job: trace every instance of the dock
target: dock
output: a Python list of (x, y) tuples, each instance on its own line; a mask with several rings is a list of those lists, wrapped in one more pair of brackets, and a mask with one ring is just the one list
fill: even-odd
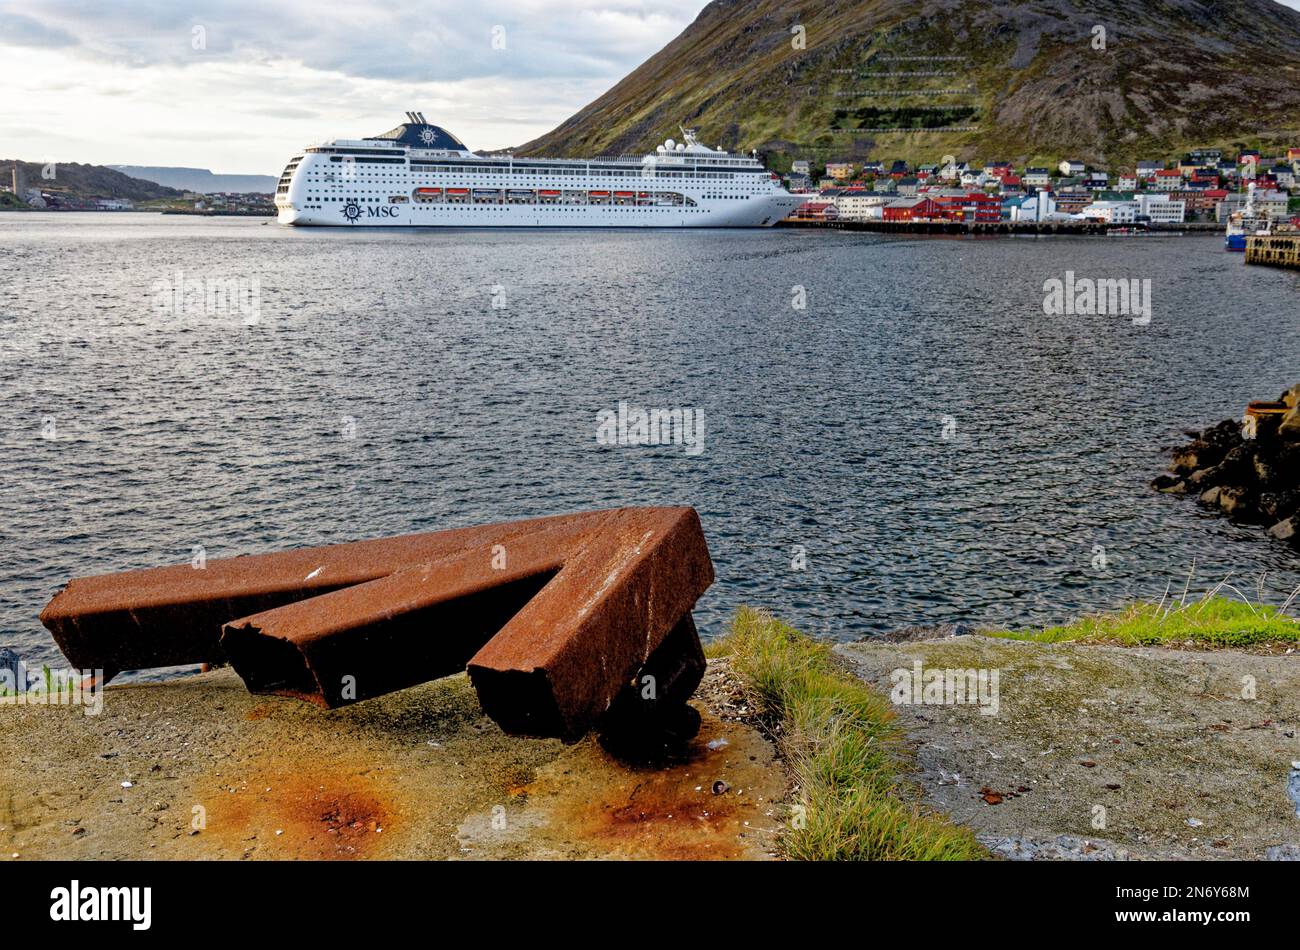
[(1287, 268), (1300, 268), (1300, 233), (1285, 235), (1251, 236), (1247, 238), (1246, 263)]
[(1117, 225), (1100, 222), (1023, 221), (971, 222), (933, 220), (923, 221), (794, 220), (786, 219), (777, 224), (781, 227), (858, 231), (899, 234), (985, 236), (1026, 235), (1103, 235), (1110, 232), (1183, 233), (1222, 232), (1223, 225), (1211, 222), (1192, 222), (1175, 225), (1151, 225), (1136, 229), (1131, 225)]

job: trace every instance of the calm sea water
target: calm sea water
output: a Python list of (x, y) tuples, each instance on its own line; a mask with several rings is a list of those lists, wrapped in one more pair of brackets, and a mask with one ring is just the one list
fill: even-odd
[[(706, 636), (718, 633), (737, 604), (761, 605), (826, 638), (847, 639), (915, 622), (1037, 625), (1178, 587), (1194, 561), (1202, 587), (1232, 572), (1252, 593), (1260, 576), (1275, 603), (1300, 582), (1300, 555), (1146, 486), (1185, 427), (1217, 421), (1300, 380), (1300, 278), (1222, 253), (1219, 237), (948, 240), (805, 232), (361, 231), (284, 228), (257, 220), (95, 214), (0, 214), (0, 642), (37, 662), (59, 656), (36, 615), (70, 576), (189, 561), (196, 546), (210, 558), (617, 505), (690, 504), (700, 510), (719, 577), (696, 611)], [(1122, 316), (1045, 316), (1044, 281), (1075, 275), (1151, 279), (1153, 318), (1143, 327)], [(704, 448), (599, 446), (597, 415), (620, 405), (702, 411)], [(257, 322), (228, 307), (165, 307), (167, 283), (257, 281)]]

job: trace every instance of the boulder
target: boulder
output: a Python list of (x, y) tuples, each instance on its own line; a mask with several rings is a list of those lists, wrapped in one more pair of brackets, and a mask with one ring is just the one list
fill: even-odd
[(1217, 468), (1221, 470), (1223, 479), (1220, 483), (1232, 483), (1237, 484), (1251, 481), (1254, 474), (1254, 462), (1264, 451), (1261, 447), (1261, 443), (1254, 441), (1245, 441), (1227, 452)]
[(1153, 488), (1162, 493), (1175, 494), (1186, 494), (1186, 486), (1183, 480), (1174, 475), (1167, 474), (1163, 474), (1156, 477), (1151, 484)]
[(1280, 438), (1292, 442), (1300, 441), (1300, 405), (1292, 407), (1283, 418), (1277, 433)]
[(1219, 464), (1223, 459), (1229, 448), (1226, 444), (1208, 442), (1202, 439), (1197, 440), (1174, 450), (1170, 470), (1177, 474), (1185, 475), (1197, 470)]
[(1258, 516), (1257, 498), (1250, 489), (1238, 486), (1225, 486), (1220, 489), (1217, 500), (1219, 508), (1226, 514), (1238, 520), (1249, 520)]
[(1278, 401), (1282, 402), (1288, 406), (1293, 408), (1300, 404), (1300, 382), (1286, 391), (1280, 396)]
[(1204, 430), (1200, 435), (1200, 440), (1212, 445), (1230, 448), (1241, 444), (1243, 440), (1241, 433), (1241, 424), (1233, 420), (1225, 420)]
[(1217, 507), (1221, 490), (1219, 487), (1213, 487), (1201, 493), (1198, 499), (1200, 503), (1209, 507)]
[(1268, 531), (1269, 535), (1279, 540), (1290, 541), (1294, 543), (1300, 542), (1300, 517), (1292, 516), (1275, 524)]
[(1268, 491), (1261, 494), (1259, 501), (1260, 511), (1267, 517), (1276, 521), (1287, 518), (1300, 511), (1300, 490), (1292, 489), (1287, 489), (1280, 491)]
[(1268, 487), (1281, 480), (1276, 465), (1276, 456), (1266, 451), (1261, 451), (1253, 458), (1253, 478), (1263, 487)]

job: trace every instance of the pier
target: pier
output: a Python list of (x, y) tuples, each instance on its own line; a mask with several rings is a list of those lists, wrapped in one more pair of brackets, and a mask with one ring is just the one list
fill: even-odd
[(1289, 268), (1300, 268), (1300, 234), (1284, 235), (1254, 236), (1247, 237), (1246, 263)]
[(1211, 222), (1193, 222), (1174, 225), (1151, 225), (1135, 228), (1131, 225), (1118, 225), (1101, 222), (1022, 221), (976, 222), (944, 221), (908, 221), (794, 220), (788, 219), (779, 222), (778, 226), (785, 227), (874, 232), (883, 233), (906, 234), (993, 236), (1018, 235), (1101, 235), (1114, 231), (1124, 233), (1193, 233), (1222, 232), (1222, 225)]

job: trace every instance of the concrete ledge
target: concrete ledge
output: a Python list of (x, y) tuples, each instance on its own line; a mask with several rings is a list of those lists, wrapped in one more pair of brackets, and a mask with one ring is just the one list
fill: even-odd
[(0, 707), (0, 859), (42, 859), (315, 859), (635, 858), (744, 859), (770, 857), (786, 780), (769, 744), (744, 719), (737, 686), (725, 663), (714, 662), (695, 698), (704, 723), (685, 760), (662, 768), (636, 769), (611, 758), (593, 738), (567, 747), (558, 740), (510, 739), (485, 716), (464, 674), (341, 709), (324, 711), (289, 698), (250, 695), (230, 669), (158, 684), (111, 686), (105, 691), (103, 714), (87, 717), (79, 707)]

